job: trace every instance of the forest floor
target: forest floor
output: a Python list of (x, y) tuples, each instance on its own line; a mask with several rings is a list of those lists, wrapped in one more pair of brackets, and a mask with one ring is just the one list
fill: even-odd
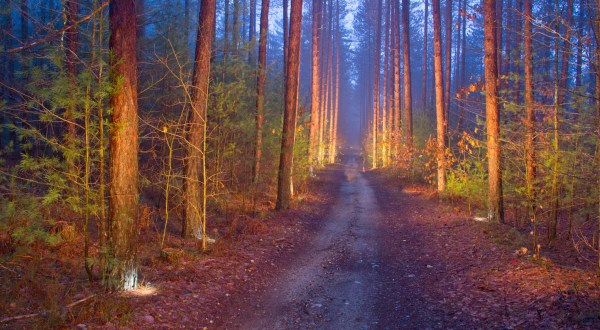
[[(140, 328), (313, 329), (456, 329), (479, 328), (510, 329), (572, 329), (600, 328), (600, 286), (593, 267), (577, 267), (547, 259), (536, 260), (528, 253), (520, 253), (520, 248), (528, 245), (527, 240), (510, 226), (474, 221), (466, 213), (466, 207), (441, 201), (433, 191), (423, 186), (410, 184), (386, 171), (362, 171), (357, 157), (347, 156), (344, 163), (328, 167), (313, 182), (310, 193), (291, 211), (265, 213), (264, 219), (247, 218), (235, 220), (231, 227), (236, 234), (218, 241), (207, 255), (184, 254), (168, 259), (142, 258), (142, 290), (112, 298), (118, 315), (106, 319), (88, 311), (99, 304), (94, 298), (71, 308), (68, 322), (81, 328)], [(9, 328), (26, 328), (29, 323), (25, 320), (0, 325)]]

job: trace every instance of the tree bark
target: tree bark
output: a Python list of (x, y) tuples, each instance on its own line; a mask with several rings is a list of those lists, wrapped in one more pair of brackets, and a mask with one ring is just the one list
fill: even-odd
[(441, 30), (440, 7), (440, 0), (432, 0), (433, 7), (434, 35), (434, 66), (435, 84), (436, 108), (437, 130), (437, 183), (438, 191), (441, 192), (445, 191), (446, 186), (445, 141), (446, 131), (444, 109), (444, 93), (442, 71)]
[(394, 0), (394, 22), (393, 26), (394, 38), (394, 47), (393, 51), (394, 55), (393, 63), (394, 69), (394, 107), (393, 128), (394, 152), (397, 158), (400, 156), (400, 148), (402, 136), (401, 117), (401, 108), (400, 87), (401, 83), (400, 66), (400, 50), (401, 38), (399, 25), (400, 19), (400, 0)]
[(135, 2), (128, 0), (115, 0), (111, 2), (109, 11), (110, 33), (109, 46), (114, 55), (111, 59), (111, 85), (119, 87), (110, 96), (111, 118), (113, 128), (110, 133), (109, 184), (109, 235), (107, 245), (105, 281), (109, 288), (120, 290), (125, 289), (131, 289), (137, 287), (137, 275), (136, 252), (139, 197), (138, 186), (138, 157), (137, 78), (136, 51), (136, 15)]
[(385, 5), (386, 9), (385, 10), (384, 33), (384, 43), (383, 54), (384, 58), (383, 67), (383, 89), (382, 93), (383, 97), (382, 110), (382, 117), (381, 121), (382, 125), (381, 137), (382, 137), (381, 153), (382, 163), (385, 168), (388, 165), (387, 160), (387, 154), (388, 132), (387, 119), (389, 107), (388, 87), (389, 81), (389, 55), (390, 51), (389, 43), (390, 45), (391, 13), (391, 0), (386, 0)]
[(340, 27), (340, 13), (339, 0), (336, 0), (336, 60), (335, 93), (334, 106), (333, 129), (331, 155), (332, 159), (329, 161), (334, 164), (337, 154), (337, 138), (338, 130), (339, 110), (340, 88), (340, 78), (341, 74), (340, 69), (341, 36)]
[(287, 76), (287, 62), (289, 47), (289, 23), (288, 8), (289, 0), (282, 0), (283, 2), (283, 33), (284, 63), (284, 77)]
[(255, 65), (255, 52), (256, 46), (255, 42), (256, 26), (256, 4), (257, 0), (250, 0), (250, 5), (249, 3), (250, 8), (249, 29), (248, 35), (249, 41), (252, 44), (248, 53), (248, 60), (251, 66)]
[(240, 6), (239, 1), (241, 0), (233, 0), (233, 15), (232, 26), (233, 30), (232, 31), (232, 42), (233, 46), (234, 56), (238, 54), (239, 45), (240, 37)]
[[(466, 0), (462, 0), (463, 4), (462, 8), (462, 23), (461, 27), (462, 33), (461, 45), (460, 74), (460, 83), (459, 81), (461, 87), (466, 87), (467, 82), (466, 79), (466, 28), (467, 7), (466, 4)], [(459, 115), (457, 127), (457, 131), (460, 132), (462, 131), (464, 123), (464, 110), (466, 103), (459, 106)], [(467, 97), (468, 96), (464, 95), (466, 101)]]
[(410, 0), (402, 0), (402, 18), (403, 38), (404, 80), (404, 104), (406, 128), (406, 141), (408, 150), (412, 155), (413, 140), (412, 107), (412, 91), (411, 74), (410, 51)]
[(451, 65), (452, 43), (452, 0), (446, 0), (446, 7), (445, 46), (445, 61), (444, 84), (444, 113), (445, 127), (448, 127), (449, 117), (450, 96), (451, 74)]
[(423, 113), (426, 113), (427, 105), (427, 72), (428, 50), (428, 0), (424, 0), (424, 35), (423, 56), (422, 79), (421, 95), (422, 99), (421, 101), (422, 105), (422, 109)]
[(537, 224), (535, 214), (535, 180), (536, 176), (535, 141), (535, 116), (533, 86), (533, 64), (532, 41), (532, 0), (524, 0), (524, 10), (523, 14), (524, 18), (524, 85), (525, 110), (526, 112), (525, 120), (526, 136), (525, 146), (526, 160), (526, 188), (528, 201), (528, 212), (533, 219), (533, 251), (536, 251), (537, 241)]
[(376, 35), (374, 57), (374, 86), (372, 132), (372, 168), (377, 168), (378, 160), (378, 155), (377, 151), (378, 145), (379, 123), (380, 101), (380, 68), (381, 44), (382, 2), (383, 0), (378, 0)]
[(317, 160), (317, 149), (319, 137), (319, 124), (320, 86), (320, 38), (321, 12), (322, 0), (313, 0), (312, 5), (313, 6), (312, 11), (312, 51), (311, 64), (312, 68), (311, 83), (311, 110), (309, 150), (309, 164), (311, 175)]
[(485, 85), (487, 142), (488, 150), (488, 182), (489, 186), (488, 199), (488, 219), (492, 222), (504, 222), (502, 191), (501, 158), (499, 120), (498, 95), (498, 58), (496, 44), (496, 0), (484, 0), (484, 47)]
[(192, 81), (190, 110), (188, 117), (186, 135), (187, 139), (185, 165), (184, 200), (184, 208), (183, 237), (201, 239), (203, 251), (206, 247), (207, 242), (206, 231), (206, 188), (207, 182), (205, 153), (206, 149), (207, 104), (209, 95), (210, 61), (212, 53), (212, 45), (215, 28), (215, 22), (216, 0), (202, 0), (198, 24), (194, 65)]
[(260, 21), (259, 52), (259, 57), (257, 83), (256, 119), (254, 163), (252, 176), (254, 186), (258, 185), (259, 180), (262, 151), (262, 140), (264, 116), (265, 90), (266, 80), (266, 68), (267, 48), (268, 26), (268, 20), (270, 0), (262, 0), (261, 16)]
[(289, 208), (291, 204), (292, 192), (293, 151), (295, 142), (296, 114), (297, 114), (299, 73), (300, 45), (301, 37), (302, 5), (302, 0), (291, 0), (291, 6), (289, 40), (289, 48), (286, 66), (287, 70), (285, 96), (285, 106), (280, 159), (278, 178), (278, 188), (276, 210), (284, 210)]

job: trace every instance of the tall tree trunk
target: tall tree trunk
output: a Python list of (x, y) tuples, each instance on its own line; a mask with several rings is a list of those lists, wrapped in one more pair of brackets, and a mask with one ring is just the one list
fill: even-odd
[(241, 24), (240, 15), (240, 5), (239, 0), (233, 0), (233, 18), (232, 23), (233, 27), (232, 34), (232, 41), (234, 54), (237, 55), (238, 53), (240, 38), (240, 22)]
[(295, 134), (298, 97), (300, 51), (302, 11), (302, 0), (291, 0), (291, 6), (289, 40), (289, 48), (287, 60), (287, 70), (285, 94), (285, 106), (282, 136), (282, 140), (278, 178), (278, 184), (276, 210), (284, 210), (290, 207), (292, 196), (292, 180), (293, 158), (293, 152), (295, 141)]
[(408, 150), (412, 155), (413, 141), (412, 106), (412, 91), (411, 74), (410, 51), (410, 0), (402, 0), (402, 20), (403, 38), (404, 80), (404, 104), (406, 128), (406, 141)]
[(260, 21), (259, 54), (257, 82), (256, 124), (255, 147), (253, 173), (253, 185), (258, 185), (259, 180), (262, 151), (262, 140), (264, 116), (265, 93), (266, 75), (267, 42), (268, 32), (268, 20), (270, 0), (262, 0), (261, 16)]
[(393, 62), (394, 72), (394, 106), (393, 126), (394, 154), (399, 158), (402, 135), (401, 118), (401, 108), (400, 87), (401, 83), (400, 66), (400, 50), (401, 38), (399, 25), (400, 19), (400, 0), (394, 0), (394, 23), (392, 29), (393, 30), (394, 48), (393, 52), (394, 56)]
[(503, 0), (496, 0), (496, 11), (497, 15), (496, 22), (496, 36), (497, 46), (496, 44), (497, 50), (497, 62), (499, 76), (503, 74), (502, 69), (503, 71), (503, 31), (504, 33), (503, 26)]
[(106, 275), (105, 282), (110, 288), (119, 290), (136, 288), (137, 284), (136, 250), (139, 196), (138, 187), (138, 141), (137, 90), (136, 39), (136, 15), (135, 2), (128, 0), (113, 0), (110, 5), (109, 18), (111, 31), (109, 45), (114, 56), (111, 57), (111, 84), (119, 87), (110, 96), (110, 106), (112, 110), (111, 119), (114, 129), (110, 132), (109, 183), (109, 237), (107, 249)]
[(189, 238), (202, 239), (202, 250), (206, 249), (207, 242), (206, 229), (206, 192), (207, 182), (205, 150), (206, 152), (206, 145), (207, 110), (209, 94), (210, 65), (213, 37), (215, 30), (215, 22), (216, 0), (202, 0), (199, 17), (191, 92), (191, 100), (186, 132), (187, 138), (185, 165), (184, 200), (184, 209), (183, 236)]
[[(7, 11), (3, 16), (7, 19), (3, 20), (2, 32), (3, 30), (1, 44), (4, 49), (8, 49), (12, 48), (13, 40), (9, 37), (9, 33), (12, 33), (12, 18), (9, 0), (2, 0), (0, 3)], [(9, 54), (5, 54), (1, 57), (2, 65), (2, 77), (3, 81), (13, 81), (14, 65), (13, 57)], [(4, 149), (10, 145), (10, 137), (11, 135), (8, 127), (11, 121), (9, 115), (5, 112), (3, 112), (0, 142), (0, 148)], [(6, 105), (10, 105), (12, 98), (12, 93), (7, 86), (0, 86), (0, 91), (2, 91), (2, 97), (0, 101), (4, 101)]]
[(445, 46), (445, 51), (444, 84), (444, 113), (445, 127), (448, 127), (449, 117), (450, 96), (451, 74), (451, 65), (452, 43), (452, 0), (446, 0), (446, 7)]
[(288, 12), (289, 12), (288, 8), (289, 0), (282, 0), (283, 2), (283, 33), (284, 63), (284, 78), (287, 74), (287, 61), (289, 49), (289, 25)]
[(229, 48), (230, 40), (229, 42), (230, 28), (231, 30), (229, 19), (230, 21), (230, 0), (225, 0), (224, 7), (224, 59), (226, 60), (229, 55)]
[(377, 168), (378, 160), (378, 155), (377, 151), (378, 145), (379, 123), (380, 101), (380, 67), (381, 45), (382, 2), (383, 0), (378, 0), (376, 35), (374, 57), (374, 86), (373, 109), (372, 132), (372, 168)]
[(387, 147), (388, 139), (387, 137), (388, 133), (387, 120), (389, 101), (388, 95), (389, 73), (389, 52), (390, 30), (391, 26), (390, 22), (391, 18), (391, 0), (385, 0), (385, 21), (383, 22), (384, 26), (384, 48), (383, 54), (384, 58), (383, 71), (383, 89), (382, 93), (383, 97), (382, 110), (382, 117), (381, 121), (382, 125), (382, 135), (381, 153), (382, 163), (385, 168), (388, 165), (387, 160)]
[(486, 114), (487, 141), (488, 151), (488, 179), (489, 183), (488, 202), (488, 219), (492, 222), (504, 222), (502, 191), (501, 160), (498, 98), (498, 73), (496, 33), (495, 29), (496, 23), (496, 0), (484, 0), (484, 50), (485, 54), (484, 61), (485, 68)]
[[(466, 34), (466, 30), (467, 4), (466, 0), (462, 0), (463, 4), (462, 15), (462, 27), (461, 25), (462, 33), (461, 48), (460, 81), (460, 86), (465, 88), (467, 83), (466, 76), (466, 41), (467, 37)], [(462, 131), (464, 123), (464, 109), (466, 103), (464, 105), (460, 105), (459, 110), (459, 115), (457, 129), (458, 133)], [(467, 97), (465, 94), (465, 102)]]
[(256, 26), (256, 6), (257, 0), (250, 0), (250, 8), (249, 31), (249, 39), (251, 46), (248, 55), (248, 60), (251, 66), (255, 65), (255, 52), (256, 46), (255, 42)]
[[(555, 101), (553, 121), (554, 126), (553, 137), (553, 171), (551, 192), (552, 196), (551, 214), (550, 215), (549, 238), (554, 240), (557, 236), (557, 226), (558, 220), (559, 198), (560, 190), (558, 176), (559, 171), (560, 147), (559, 134), (561, 110), (563, 106), (565, 98), (568, 69), (568, 65), (570, 50), (570, 45), (572, 10), (573, 0), (567, 0), (567, 16), (565, 20), (566, 25), (562, 50), (561, 51), (562, 55), (560, 73), (558, 68), (559, 38), (556, 39), (555, 75)], [(556, 3), (557, 9), (559, 8), (558, 0)], [(559, 31), (559, 26), (557, 22), (557, 31)]]
[(575, 88), (580, 88), (582, 85), (582, 75), (583, 55), (583, 51), (584, 45), (583, 41), (584, 37), (584, 27), (585, 17), (583, 8), (585, 8), (585, 4), (586, 0), (580, 0), (579, 2), (578, 25), (577, 44), (576, 70), (575, 83)]
[(333, 129), (331, 155), (332, 159), (329, 162), (334, 163), (336, 158), (337, 152), (337, 145), (338, 123), (339, 115), (340, 83), (340, 58), (341, 44), (340, 19), (340, 11), (339, 0), (336, 0), (336, 62), (335, 90), (334, 109), (334, 113), (333, 122), (334, 120)]
[(311, 63), (312, 67), (311, 98), (311, 112), (309, 150), (309, 164), (311, 175), (318, 157), (317, 153), (319, 138), (319, 120), (320, 90), (320, 37), (321, 15), (322, 0), (313, 0), (312, 4), (313, 8), (312, 15), (313, 15), (312, 30), (312, 52)]
[(428, 78), (427, 74), (428, 54), (428, 0), (424, 0), (424, 34), (423, 57), (422, 78), (422, 82), (421, 93), (422, 101), (421, 99), (423, 113), (426, 113), (427, 105), (427, 78)]
[(434, 28), (434, 64), (436, 107), (437, 131), (437, 181), (438, 191), (441, 192), (445, 191), (446, 186), (445, 141), (446, 133), (444, 109), (444, 93), (442, 71), (441, 30), (440, 7), (440, 0), (432, 0)]
[[(328, 103), (327, 102), (328, 119), (327, 138), (326, 146), (328, 150), (328, 156), (331, 155), (331, 142), (333, 126), (333, 103), (334, 105), (333, 84), (334, 79), (333, 70), (334, 65), (333, 60), (334, 44), (333, 17), (333, 0), (329, 0), (329, 13), (328, 20), (329, 24), (328, 31), (328, 52), (327, 54), (328, 58), (327, 75), (328, 75), (326, 84), (327, 90), (327, 97)], [(330, 160), (329, 156), (328, 161)]]
[(536, 164), (534, 143), (535, 135), (535, 116), (533, 86), (533, 64), (532, 41), (532, 0), (524, 0), (524, 9), (523, 13), (524, 19), (524, 78), (525, 82), (524, 91), (526, 116), (525, 117), (526, 139), (525, 143), (526, 163), (526, 184), (528, 212), (533, 221), (533, 251), (537, 251), (537, 223), (535, 211), (536, 210), (535, 199), (535, 190)]

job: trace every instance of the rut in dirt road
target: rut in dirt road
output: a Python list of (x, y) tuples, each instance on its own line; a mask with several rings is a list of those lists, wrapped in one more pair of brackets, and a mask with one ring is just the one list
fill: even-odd
[(357, 157), (350, 157), (344, 168), (345, 180), (341, 185), (337, 202), (331, 208), (324, 227), (317, 235), (305, 253), (298, 257), (266, 294), (263, 302), (258, 302), (260, 313), (240, 326), (246, 329), (326, 328), (333, 329), (356, 329), (377, 327), (377, 316), (374, 309), (380, 281), (379, 270), (379, 241), (377, 224), (379, 216), (378, 208), (373, 191), (360, 171)]

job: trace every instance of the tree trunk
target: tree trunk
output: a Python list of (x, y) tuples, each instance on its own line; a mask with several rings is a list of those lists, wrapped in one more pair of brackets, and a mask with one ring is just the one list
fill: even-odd
[(110, 288), (119, 290), (136, 288), (137, 284), (136, 250), (139, 196), (138, 187), (138, 135), (137, 100), (136, 32), (136, 15), (135, 2), (128, 0), (113, 0), (110, 5), (109, 16), (111, 33), (109, 42), (110, 50), (115, 55), (111, 57), (111, 84), (119, 87), (110, 96), (110, 106), (112, 110), (111, 119), (114, 129), (110, 132), (109, 183), (109, 239), (107, 245), (105, 282)]
[[(8, 128), (11, 121), (9, 115), (5, 112), (3, 112), (2, 119), (2, 123), (0, 143), (0, 148), (4, 149), (10, 145), (11, 136), (9, 128)], [(2, 62), (2, 77), (3, 81), (13, 81), (14, 65), (13, 57), (8, 54), (4, 54), (1, 58)], [(7, 19), (3, 22), (2, 31), (6, 31), (6, 33), (12, 33), (12, 17), (10, 7), (10, 0), (1, 0), (2, 8), (6, 8), (9, 14), (4, 15)], [(0, 91), (2, 91), (2, 98), (0, 101), (4, 101), (6, 105), (10, 105), (12, 100), (12, 93), (7, 86), (0, 86)], [(8, 49), (12, 48), (12, 40), (5, 33), (1, 42), (4, 49)]]
[[(460, 86), (465, 88), (467, 84), (466, 73), (466, 37), (466, 30), (467, 22), (466, 24), (467, 10), (467, 5), (466, 0), (463, 0), (462, 24), (461, 57), (460, 68)], [(464, 120), (464, 110), (466, 103), (460, 106), (459, 111), (459, 116), (458, 120), (457, 131), (460, 132), (463, 130)], [(466, 102), (467, 100), (467, 95), (464, 95)]]
[(292, 196), (292, 182), (293, 152), (295, 141), (296, 118), (298, 99), (299, 69), (302, 11), (302, 0), (291, 0), (291, 6), (289, 40), (289, 48), (286, 66), (287, 70), (285, 94), (285, 106), (282, 136), (282, 140), (278, 178), (278, 188), (276, 210), (284, 210), (290, 207)]
[(488, 219), (492, 222), (504, 222), (502, 191), (502, 184), (501, 167), (499, 118), (498, 97), (498, 70), (496, 42), (496, 33), (495, 29), (496, 23), (496, 0), (484, 0), (484, 50), (485, 54), (484, 61), (485, 68), (486, 114), (487, 141), (488, 151), (488, 182), (489, 186), (488, 201)]
[(337, 152), (337, 145), (338, 123), (339, 115), (340, 83), (340, 58), (341, 44), (340, 19), (340, 13), (339, 0), (336, 0), (336, 66), (335, 73), (336, 71), (335, 82), (335, 94), (334, 105), (333, 130), (332, 141), (331, 163), (335, 163)]
[(503, 0), (496, 0), (496, 11), (497, 15), (496, 22), (496, 39), (497, 43), (496, 47), (497, 59), (497, 66), (499, 69), (499, 75), (503, 74), (502, 70), (503, 66), (502, 64), (503, 62), (503, 31)]
[(446, 129), (445, 125), (444, 104), (444, 95), (442, 71), (441, 30), (440, 7), (440, 0), (432, 0), (433, 8), (434, 34), (434, 67), (435, 83), (437, 132), (437, 181), (438, 191), (441, 192), (445, 191), (446, 186), (445, 143)]
[(333, 70), (334, 65), (333, 60), (334, 44), (333, 17), (333, 0), (329, 0), (329, 12), (328, 21), (329, 23), (327, 40), (328, 38), (328, 54), (327, 52), (328, 59), (327, 74), (328, 76), (326, 85), (327, 89), (327, 101), (328, 99), (327, 108), (328, 123), (327, 134), (327, 139), (326, 146), (328, 150), (328, 157), (327, 161), (330, 162), (331, 152), (331, 144), (333, 125), (333, 106), (334, 102), (333, 87), (333, 83), (334, 79)]
[(262, 153), (262, 140), (264, 116), (265, 93), (266, 75), (267, 42), (268, 32), (268, 20), (270, 0), (262, 0), (261, 16), (260, 21), (259, 54), (257, 83), (256, 123), (254, 162), (252, 177), (253, 177), (253, 185), (258, 186)]
[(288, 11), (289, 13), (288, 6), (289, 0), (282, 0), (283, 2), (283, 33), (284, 63), (284, 78), (287, 74), (287, 62), (289, 47), (289, 26)]
[(444, 91), (444, 113), (445, 127), (448, 128), (449, 116), (450, 96), (451, 74), (451, 65), (452, 43), (452, 0), (446, 0), (446, 7), (445, 46), (445, 54)]
[(537, 243), (537, 224), (535, 212), (536, 208), (535, 201), (535, 185), (536, 169), (535, 150), (534, 146), (535, 142), (535, 116), (533, 86), (533, 65), (532, 42), (532, 0), (524, 0), (524, 9), (523, 13), (524, 17), (524, 78), (525, 82), (524, 91), (526, 116), (525, 117), (526, 139), (525, 143), (526, 163), (526, 187), (528, 208), (528, 212), (533, 220), (533, 251), (536, 251)]
[(385, 5), (386, 9), (385, 9), (384, 34), (384, 43), (383, 54), (384, 58), (383, 71), (383, 89), (382, 93), (383, 97), (382, 110), (382, 117), (381, 121), (382, 125), (382, 138), (381, 153), (382, 163), (385, 168), (388, 165), (387, 160), (387, 153), (388, 133), (387, 120), (389, 101), (388, 93), (389, 73), (389, 52), (390, 30), (391, 26), (390, 22), (391, 18), (391, 0), (386, 0)]
[(373, 109), (372, 132), (372, 168), (377, 168), (378, 160), (378, 155), (377, 151), (378, 145), (379, 123), (380, 101), (380, 67), (381, 45), (382, 2), (383, 0), (378, 1), (376, 35), (374, 57), (374, 86)]
[(394, 152), (397, 158), (399, 157), (402, 134), (401, 119), (401, 108), (400, 87), (401, 83), (400, 66), (400, 50), (401, 38), (399, 25), (400, 19), (400, 0), (394, 0), (394, 25), (393, 23), (394, 41), (394, 64), (393, 62), (394, 70), (394, 109), (393, 128)]
[(184, 200), (184, 209), (183, 236), (188, 238), (202, 239), (202, 250), (206, 248), (207, 240), (205, 227), (206, 223), (206, 187), (207, 183), (205, 150), (206, 146), (207, 107), (209, 95), (210, 63), (215, 25), (216, 0), (202, 0), (199, 18), (191, 92), (191, 100), (186, 132), (187, 138), (185, 165)]
[(313, 0), (312, 4), (313, 8), (312, 15), (313, 15), (312, 30), (312, 53), (311, 64), (312, 68), (311, 83), (311, 110), (309, 150), (309, 166), (312, 175), (316, 163), (319, 138), (319, 117), (320, 93), (320, 40), (321, 10), (322, 0)]
[(423, 56), (422, 79), (422, 84), (421, 93), (422, 101), (421, 99), (423, 113), (426, 113), (427, 105), (427, 81), (428, 75), (427, 77), (428, 45), (428, 0), (424, 0), (424, 35)]
[(248, 60), (251, 66), (255, 65), (255, 53), (256, 45), (255, 41), (256, 27), (256, 6), (257, 0), (250, 0), (250, 8), (249, 31), (249, 39), (251, 46), (248, 55)]
[[(558, 178), (559, 171), (560, 147), (559, 135), (561, 110), (565, 99), (568, 69), (568, 64), (570, 52), (570, 42), (571, 30), (570, 26), (572, 18), (572, 10), (573, 0), (567, 0), (567, 16), (565, 20), (566, 24), (562, 51), (561, 68), (559, 74), (558, 67), (558, 51), (556, 54), (556, 92), (554, 115), (554, 121), (553, 144), (554, 151), (553, 158), (552, 199), (549, 233), (549, 238), (554, 240), (557, 236), (557, 229), (558, 217), (560, 186)], [(557, 43), (558, 46), (558, 38)]]
[(410, 12), (410, 0), (402, 0), (402, 18), (403, 42), (404, 82), (404, 104), (406, 128), (406, 142), (409, 153), (412, 154), (413, 142), (412, 105), (412, 91), (411, 74), (410, 51), (410, 18), (409, 20)]
[(580, 0), (579, 3), (578, 25), (577, 46), (576, 69), (575, 86), (578, 90), (582, 85), (582, 67), (583, 63), (584, 31), (585, 17), (583, 8), (585, 8), (585, 0)]
[(239, 54), (238, 53), (240, 37), (240, 6), (239, 1), (241, 0), (233, 0), (233, 15), (232, 26), (233, 30), (232, 31), (232, 40), (234, 56), (235, 55)]

